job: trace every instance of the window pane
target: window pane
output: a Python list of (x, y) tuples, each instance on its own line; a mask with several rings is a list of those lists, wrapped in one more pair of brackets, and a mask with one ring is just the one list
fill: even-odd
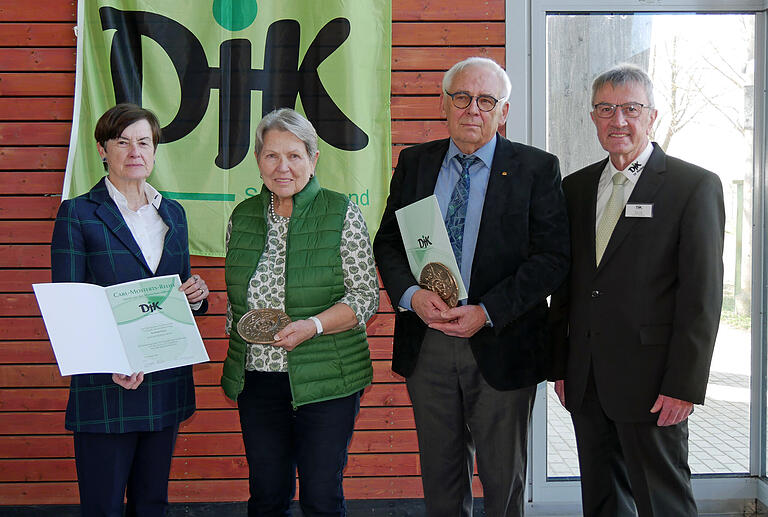
[[(693, 473), (746, 473), (749, 469), (749, 423), (752, 190), (753, 186), (754, 16), (738, 14), (684, 14), (586, 15), (550, 14), (547, 18), (547, 148), (560, 158), (564, 176), (607, 156), (598, 143), (590, 117), (591, 83), (597, 74), (621, 62), (635, 63), (649, 72), (655, 84), (655, 103), (659, 113), (652, 137), (669, 154), (704, 167), (718, 174), (724, 186), (726, 212), (724, 306), (713, 360), (705, 406), (697, 407), (690, 419), (690, 465)], [(560, 405), (550, 386), (548, 396), (548, 477), (579, 476), (573, 432), (567, 412)]]

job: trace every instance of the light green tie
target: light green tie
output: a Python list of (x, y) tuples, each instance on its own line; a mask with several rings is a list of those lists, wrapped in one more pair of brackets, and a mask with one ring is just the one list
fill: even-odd
[(609, 199), (597, 228), (596, 237), (596, 264), (599, 265), (612, 233), (620, 217), (625, 205), (624, 194), (624, 186), (628, 179), (622, 172), (618, 172), (612, 176), (613, 188)]

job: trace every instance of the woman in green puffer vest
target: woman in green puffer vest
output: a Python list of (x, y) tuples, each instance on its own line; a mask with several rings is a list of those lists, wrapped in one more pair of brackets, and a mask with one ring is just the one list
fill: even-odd
[[(282, 108), (265, 116), (256, 129), (255, 154), (263, 182), (261, 193), (242, 202), (234, 210), (228, 225), (225, 273), (228, 295), (227, 328), (230, 338), (221, 383), (227, 396), (237, 401), (249, 470), (248, 515), (290, 516), (290, 504), (296, 492), (296, 469), (301, 483), (300, 504), (304, 516), (346, 514), (341, 480), (362, 390), (372, 382), (372, 368), (364, 324), (378, 308), (378, 286), (369, 235), (360, 210), (346, 195), (320, 188), (314, 173), (319, 156), (317, 134), (310, 122), (293, 110)], [(275, 334), (273, 344), (252, 344), (237, 332), (237, 323), (251, 309), (275, 309), (284, 311), (292, 322)]]

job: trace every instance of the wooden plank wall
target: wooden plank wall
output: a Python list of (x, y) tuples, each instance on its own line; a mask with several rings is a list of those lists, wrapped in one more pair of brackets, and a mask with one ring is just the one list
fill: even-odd
[[(78, 501), (71, 435), (62, 426), (69, 379), (59, 376), (30, 284), (50, 281), (49, 243), (63, 179), (71, 122), (74, 85), (76, 2), (70, 0), (0, 1), (0, 505), (73, 504)], [(482, 54), (504, 64), (504, 0), (456, 0), (437, 3), (429, 0), (393, 0), (392, 99), (393, 164), (403, 146), (446, 136), (446, 124), (439, 119), (438, 98), (442, 72), (460, 58)], [(192, 257), (193, 270), (204, 276), (212, 289), (210, 314), (197, 319), (213, 362), (195, 367), (199, 410), (182, 426), (171, 475), (170, 496), (174, 502), (240, 501), (247, 499), (247, 470), (236, 411), (217, 385), (226, 348), (224, 325), (225, 300), (222, 259)], [(391, 304), (382, 290), (380, 311), (369, 323), (370, 342), (375, 363), (375, 383), (364, 396), (345, 479), (346, 494), (349, 499), (421, 498), (416, 433), (403, 380), (390, 372), (393, 319)]]

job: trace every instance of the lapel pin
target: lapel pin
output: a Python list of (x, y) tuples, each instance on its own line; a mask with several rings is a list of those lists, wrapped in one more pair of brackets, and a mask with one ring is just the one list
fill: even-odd
[(502, 171), (501, 174), (503, 176), (507, 176), (508, 174), (508, 172), (506, 171)]

